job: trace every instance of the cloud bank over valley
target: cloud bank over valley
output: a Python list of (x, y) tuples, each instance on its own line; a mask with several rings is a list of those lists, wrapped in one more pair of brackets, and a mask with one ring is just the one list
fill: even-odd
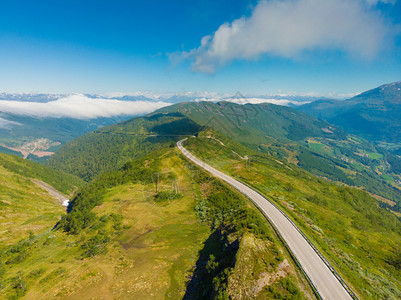
[[(77, 94), (63, 97), (53, 101), (45, 102), (16, 101), (0, 100), (0, 112), (4, 113), (42, 118), (50, 117), (57, 118), (92, 119), (103, 117), (111, 117), (125, 115), (140, 115), (148, 113), (168, 105), (169, 103), (158, 101), (125, 101), (114, 99), (88, 98), (88, 96)], [(0, 126), (4, 123), (0, 121)]]
[(130, 94), (116, 93), (112, 93), (103, 95), (73, 94), (69, 95), (53, 94), (10, 94), (4, 93), (0, 94), (0, 128), (9, 129), (22, 124), (18, 122), (18, 117), (29, 117), (38, 119), (49, 118), (68, 118), (80, 120), (88, 120), (102, 118), (125, 117), (127, 118), (146, 114), (175, 103), (195, 101), (195, 102), (206, 101), (216, 102), (225, 101), (241, 104), (253, 104), (268, 103), (285, 106), (294, 106), (304, 104), (322, 98), (315, 95), (298, 95), (294, 94), (272, 95), (243, 95), (239, 92), (235, 94), (220, 94), (212, 92), (159, 93), (153, 92), (138, 92)]

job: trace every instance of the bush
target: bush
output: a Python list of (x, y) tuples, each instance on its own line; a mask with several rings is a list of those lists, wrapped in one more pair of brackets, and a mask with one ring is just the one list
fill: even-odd
[(170, 192), (164, 191), (160, 191), (159, 193), (154, 196), (154, 201), (158, 203), (165, 202), (163, 201), (168, 201), (178, 199), (183, 197), (184, 196), (180, 193)]
[(209, 196), (205, 199), (200, 200), (195, 207), (196, 213), (201, 220), (208, 223), (213, 229), (223, 229), (230, 232), (235, 232), (243, 230), (246, 230), (254, 234), (271, 240), (270, 230), (265, 219), (254, 209), (246, 206), (246, 202), (238, 193), (233, 191), (228, 187), (226, 185), (215, 179), (200, 175), (196, 178), (202, 179), (201, 183), (206, 183), (211, 187)]
[(267, 288), (267, 292), (269, 299), (283, 299), (294, 300), (303, 299), (302, 294), (297, 286), (290, 278), (286, 277), (282, 279), (281, 279)]
[(400, 248), (399, 248), (394, 255), (390, 258), (389, 263), (395, 267), (395, 268), (400, 269), (401, 267), (401, 252)]
[(15, 298), (15, 299), (23, 297), (27, 291), (28, 290), (26, 280), (25, 282), (23, 278), (21, 272), (19, 272), (16, 277), (12, 278), (13, 281), (12, 288), (14, 290), (15, 294), (13, 298)]
[(107, 232), (103, 232), (96, 235), (81, 245), (81, 248), (85, 250), (82, 255), (82, 258), (86, 258), (95, 256), (99, 254), (103, 254), (107, 252), (107, 246), (110, 241), (110, 238), (108, 233)]

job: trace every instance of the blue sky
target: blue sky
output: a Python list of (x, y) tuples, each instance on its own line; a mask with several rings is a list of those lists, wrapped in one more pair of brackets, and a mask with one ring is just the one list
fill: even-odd
[(0, 92), (96, 93), (150, 91), (168, 92), (211, 91), (222, 93), (266, 94), (291, 93), (316, 93), (320, 95), (337, 95), (360, 92), (382, 84), (401, 80), (401, 1), (347, 0), (312, 0), (250, 1), (246, 0), (152, 1), (116, 0), (112, 1), (36, 0), (2, 0), (0, 4)]

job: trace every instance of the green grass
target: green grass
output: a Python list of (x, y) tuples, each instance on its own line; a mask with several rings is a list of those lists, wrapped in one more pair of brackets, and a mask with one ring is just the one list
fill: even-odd
[(309, 145), (312, 150), (319, 151), (323, 151), (324, 149), (324, 145), (320, 143), (309, 142)]
[(383, 174), (382, 176), (385, 180), (390, 182), (394, 182), (394, 179), (390, 176), (386, 174)]
[(84, 185), (84, 181), (80, 179), (75, 176), (65, 173), (61, 170), (55, 170), (30, 161), (13, 155), (9, 155), (0, 153), (0, 165), (11, 172), (21, 175), (25, 177), (38, 179), (43, 181), (54, 187), (57, 190), (67, 195), (71, 194), (77, 190), (80, 187)]
[(31, 179), (38, 179), (48, 183), (61, 192), (67, 194), (72, 193), (79, 187), (83, 185), (83, 181), (71, 175), (50, 169), (32, 162), (12, 155), (0, 154), (0, 233), (0, 250), (7, 245), (14, 243), (20, 239), (25, 237), (31, 232), (36, 234), (47, 228), (54, 226), (65, 212), (65, 208), (44, 190), (34, 183)]
[(370, 159), (374, 159), (378, 160), (383, 158), (383, 154), (375, 152), (373, 153), (369, 153), (367, 154)]
[(308, 144), (311, 150), (323, 153), (328, 155), (331, 157), (335, 157), (335, 153), (333, 149), (329, 146), (325, 145), (326, 144), (310, 141), (309, 140)]
[(61, 215), (65, 212), (65, 208), (42, 189), (27, 178), (10, 171), (0, 165), (0, 232), (0, 250), (6, 245), (13, 243), (29, 234), (29, 232), (37, 233), (55, 224)]

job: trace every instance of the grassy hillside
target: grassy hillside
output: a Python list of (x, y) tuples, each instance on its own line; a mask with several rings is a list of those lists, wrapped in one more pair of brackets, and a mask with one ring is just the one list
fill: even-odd
[(35, 234), (47, 228), (59, 220), (60, 216), (65, 212), (65, 208), (47, 193), (28, 178), (10, 171), (2, 166), (0, 162), (0, 233), (0, 250), (7, 245), (14, 243), (22, 237), (28, 236), (30, 232)]
[(7, 245), (17, 241), (20, 238), (28, 236), (31, 231), (34, 235), (51, 226), (60, 219), (60, 216), (65, 213), (65, 208), (53, 198), (44, 190), (31, 180), (36, 179), (44, 181), (66, 195), (71, 194), (76, 190), (83, 185), (83, 181), (71, 175), (56, 171), (26, 160), (13, 156), (4, 154), (0, 154), (0, 233), (0, 249)]
[[(30, 298), (68, 297), (73, 299), (98, 298), (108, 299), (121, 298), (157, 299), (164, 298), (183, 298), (193, 299), (192, 295), (202, 298), (206, 296), (249, 295), (259, 295), (259, 299), (271, 299), (272, 295), (296, 299), (309, 299), (314, 297), (312, 291), (271, 229), (256, 210), (252, 208), (244, 197), (201, 171), (185, 160), (176, 149), (159, 150), (138, 160), (126, 164), (121, 170), (106, 174), (94, 180), (89, 186), (101, 192), (92, 199), (87, 187), (80, 190), (74, 200), (69, 214), (73, 214), (78, 207), (84, 208), (89, 202), (92, 219), (78, 231), (67, 233), (66, 218), (56, 231), (47, 230), (37, 235), (33, 235), (6, 249), (1, 254), (1, 261), (6, 263), (0, 267), (2, 295), (9, 298), (25, 297)], [(171, 193), (173, 179), (178, 185), (178, 193)], [(156, 190), (154, 171), (159, 173), (158, 194)], [(91, 202), (96, 197), (96, 203)]]
[(4, 154), (0, 153), (0, 165), (4, 168), (11, 172), (21, 175), (28, 178), (33, 178), (41, 180), (52, 186), (57, 190), (66, 195), (72, 194), (76, 190), (80, 187), (84, 185), (84, 181), (74, 176), (64, 172), (61, 170), (55, 170), (21, 158), (11, 155)]
[[(199, 138), (189, 139), (186, 144), (187, 149), (203, 160), (253, 186), (271, 199), (285, 211), (300, 227), (336, 268), (339, 272), (362, 299), (396, 299), (401, 297), (401, 275), (400, 268), (401, 254), (399, 246), (401, 242), (401, 222), (389, 212), (378, 207), (377, 201), (365, 192), (357, 189), (336, 185), (315, 177), (297, 167), (290, 165), (283, 161), (245, 148), (219, 134), (208, 131), (200, 134)], [(251, 163), (251, 167), (247, 169), (245, 155), (249, 156)]]
[[(394, 203), (401, 203), (401, 160), (397, 157), (370, 142), (356, 136), (350, 135), (335, 126), (290, 108), (269, 104), (250, 105), (252, 104), (241, 105), (229, 103), (192, 102), (194, 103), (183, 103), (161, 109), (160, 112), (167, 112), (178, 111), (200, 124), (212, 128), (255, 151), (262, 153), (268, 153), (278, 158), (299, 166), (316, 175), (347, 184), (365, 188), (370, 192), (390, 200)], [(389, 206), (396, 211), (398, 206)]]
[(102, 173), (120, 168), (126, 161), (140, 157), (155, 150), (170, 146), (174, 146), (177, 139), (177, 135), (194, 135), (198, 130), (199, 126), (181, 114), (172, 113), (167, 115), (156, 115), (134, 118), (128, 121), (103, 128), (80, 137), (68, 143), (64, 146), (53, 156), (49, 160), (46, 165), (50, 167), (68, 172), (88, 181)]

